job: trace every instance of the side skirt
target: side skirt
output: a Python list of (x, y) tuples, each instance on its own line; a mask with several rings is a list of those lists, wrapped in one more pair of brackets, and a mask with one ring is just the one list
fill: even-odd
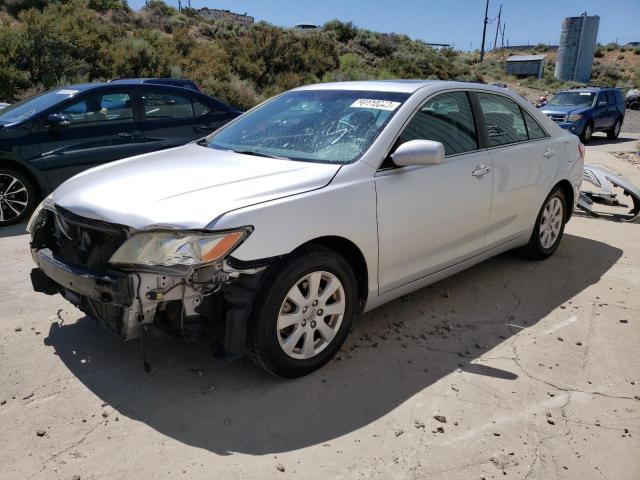
[(516, 248), (523, 245), (523, 237), (519, 237), (504, 244), (498, 246), (481, 254), (412, 282), (408, 284), (371, 299), (367, 303), (364, 312), (367, 312), (384, 304), (453, 275), (506, 251)]

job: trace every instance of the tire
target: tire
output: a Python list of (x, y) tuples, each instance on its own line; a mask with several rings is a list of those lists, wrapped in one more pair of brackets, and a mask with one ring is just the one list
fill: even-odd
[(583, 130), (583, 131), (579, 136), (580, 139), (582, 143), (586, 145), (591, 139), (592, 138), (593, 130), (593, 122), (589, 121)]
[[(562, 238), (568, 214), (567, 200), (563, 192), (560, 188), (555, 188), (545, 200), (541, 209), (536, 218), (536, 222), (531, 236), (527, 245), (521, 249), (522, 253), (529, 258), (536, 260), (543, 260), (549, 257), (555, 252), (559, 245)], [(554, 217), (558, 205), (561, 210)]]
[(32, 210), (35, 208), (37, 200), (35, 190), (32, 184), (26, 176), (19, 172), (8, 169), (0, 168), (0, 227), (6, 226), (18, 223), (26, 219)]
[[(291, 378), (303, 376), (319, 368), (330, 360), (343, 344), (347, 336), (358, 306), (357, 280), (351, 267), (343, 257), (332, 250), (320, 245), (301, 249), (274, 269), (264, 281), (262, 289), (257, 296), (248, 326), (247, 343), (249, 354), (256, 364), (271, 374)], [(315, 283), (318, 294), (314, 295), (308, 290)], [(337, 312), (328, 316), (322, 308)], [(328, 299), (324, 299), (322, 294), (334, 292)], [(326, 288), (333, 289), (327, 293)], [(298, 303), (292, 301), (294, 296)]]
[(618, 118), (611, 129), (605, 133), (607, 133), (607, 138), (610, 139), (614, 139), (618, 138), (621, 129), (622, 123), (622, 119)]

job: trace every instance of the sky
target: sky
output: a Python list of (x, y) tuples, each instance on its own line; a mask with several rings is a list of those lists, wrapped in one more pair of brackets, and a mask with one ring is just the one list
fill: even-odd
[[(479, 49), (481, 41), (485, 0), (279, 0), (275, 1), (257, 0), (225, 0), (219, 1), (191, 0), (191, 7), (196, 8), (204, 7), (226, 9), (253, 16), (258, 21), (263, 20), (279, 26), (290, 27), (300, 23), (322, 24), (334, 18), (344, 21), (351, 21), (359, 27), (387, 33), (402, 33), (427, 42), (451, 44), (462, 50)], [(640, 0), (494, 0), (490, 0), (488, 17), (492, 19), (498, 15), (498, 9), (502, 3), (502, 19), (506, 24), (505, 41), (512, 45), (546, 43), (558, 45), (563, 17), (577, 16), (586, 10), (589, 15), (600, 15), (598, 41), (604, 44), (616, 41), (622, 44), (632, 41), (640, 41)], [(492, 46), (496, 28), (496, 22), (487, 26), (487, 45)], [(130, 6), (135, 9), (142, 8), (145, 0), (129, 0)], [(164, 0), (177, 8), (178, 0)], [(182, 0), (184, 7), (189, 0)]]

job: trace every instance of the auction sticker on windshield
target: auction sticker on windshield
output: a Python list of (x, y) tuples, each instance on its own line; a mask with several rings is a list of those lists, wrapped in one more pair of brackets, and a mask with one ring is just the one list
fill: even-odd
[(391, 111), (395, 110), (401, 103), (392, 101), (385, 100), (369, 99), (358, 99), (350, 106), (356, 108), (364, 108), (384, 110)]
[(57, 91), (56, 94), (63, 95), (73, 95), (79, 92), (78, 91), (78, 90), (65, 89), (63, 90)]

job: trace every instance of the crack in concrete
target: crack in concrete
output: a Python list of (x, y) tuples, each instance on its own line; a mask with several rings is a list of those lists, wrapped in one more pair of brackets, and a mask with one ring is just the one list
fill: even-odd
[(28, 480), (32, 480), (38, 476), (46, 469), (48, 464), (63, 454), (77, 446), (83, 443), (90, 434), (103, 424), (103, 421), (100, 421), (84, 434), (82, 436), (79, 440), (73, 442), (68, 446), (56, 453), (52, 455), (46, 460), (44, 462), (40, 470), (29, 477), (28, 476)]

